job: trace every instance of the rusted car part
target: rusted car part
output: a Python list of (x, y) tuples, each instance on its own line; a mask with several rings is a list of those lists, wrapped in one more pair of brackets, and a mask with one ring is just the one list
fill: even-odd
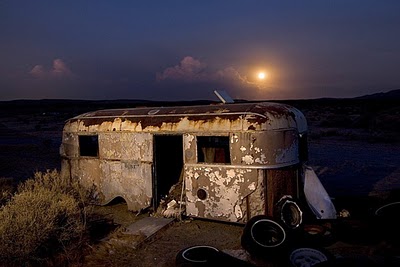
[(283, 255), (288, 247), (289, 243), (287, 232), (284, 226), (279, 222), (268, 216), (264, 215), (257, 215), (250, 219), (246, 224), (243, 231), (241, 238), (241, 245), (248, 253), (254, 257), (259, 258), (270, 259), (274, 259), (278, 258)]
[(303, 224), (299, 229), (296, 239), (297, 239), (297, 243), (305, 245), (309, 245), (325, 247), (331, 245), (337, 241), (337, 238), (334, 227), (331, 223), (323, 223), (317, 222), (313, 224)]
[(169, 193), (172, 186), (180, 183), (183, 193), (173, 199), (167, 199), (165, 203), (174, 200), (185, 209), (187, 216), (245, 224), (252, 216), (261, 215), (274, 216), (277, 202), (285, 195), (290, 195), (295, 199), (304, 198), (303, 185), (304, 170), (303, 165), (307, 159), (307, 123), (303, 114), (295, 108), (284, 104), (263, 102), (258, 103), (219, 104), (214, 105), (117, 109), (93, 111), (69, 119), (64, 126), (62, 142), (60, 149), (61, 159), (61, 175), (70, 179), (79, 180), (83, 185), (97, 188), (98, 204), (106, 204), (116, 197), (122, 197), (127, 203), (129, 210), (138, 211), (153, 206), (154, 210)]
[(329, 195), (320, 181), (317, 176), (312, 167), (304, 165), (304, 191), (305, 197), (310, 208), (318, 219), (337, 219), (337, 214), (336, 209)]
[(302, 224), (303, 220), (303, 212), (301, 208), (300, 209), (300, 204), (296, 201), (295, 201), (293, 197), (288, 195), (284, 195), (277, 203), (276, 213), (275, 217), (280, 219), (289, 229), (296, 229)]
[(300, 247), (296, 248), (292, 248), (289, 252), (289, 266), (291, 267), (318, 266), (320, 263), (332, 261), (334, 257), (330, 252), (325, 249), (321, 247)]
[(219, 250), (218, 248), (212, 246), (198, 245), (185, 248), (179, 251), (176, 256), (175, 262), (175, 266), (180, 267), (203, 266), (227, 266), (250, 267), (255, 265), (232, 256)]

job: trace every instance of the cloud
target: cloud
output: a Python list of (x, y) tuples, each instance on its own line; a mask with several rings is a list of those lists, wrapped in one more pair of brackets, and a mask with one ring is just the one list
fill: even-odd
[(190, 93), (194, 94), (201, 91), (205, 92), (216, 89), (225, 90), (234, 98), (256, 99), (267, 95), (271, 97), (271, 93), (277, 93), (277, 91), (272, 89), (275, 85), (271, 84), (270, 80), (263, 81), (256, 78), (256, 74), (254, 68), (243, 68), (240, 70), (232, 66), (225, 66), (219, 67), (211, 66), (191, 56), (186, 56), (178, 63), (180, 64), (165, 69), (161, 72), (156, 74), (156, 80), (159, 86), (166, 88), (171, 92), (177, 88), (186, 88), (190, 85)]
[(45, 71), (43, 66), (41, 65), (35, 65), (29, 73), (34, 76), (39, 77), (43, 76), (44, 75), (46, 71)]
[(200, 81), (208, 78), (205, 72), (206, 66), (207, 65), (189, 56), (186, 56), (181, 60), (180, 64), (166, 69), (161, 73), (157, 73), (157, 81), (168, 80), (194, 81)]
[(224, 69), (217, 71), (216, 76), (217, 74), (217, 79), (225, 80), (240, 81), (240, 82), (245, 84), (249, 84), (250, 82), (248, 81), (246, 76), (242, 76), (239, 72), (239, 71), (232, 67), (228, 67)]
[(249, 88), (249, 87), (261, 89), (265, 89), (266, 84), (259, 81), (250, 79), (245, 75), (241, 74), (236, 68), (229, 66), (219, 70), (214, 70), (205, 63), (198, 60), (190, 56), (185, 56), (179, 64), (172, 67), (169, 67), (160, 73), (156, 73), (156, 80), (159, 82), (167, 81), (184, 82), (200, 82), (224, 84), (234, 85)]
[(65, 77), (70, 78), (75, 76), (65, 63), (60, 59), (54, 59), (53, 62), (52, 68), (48, 70), (45, 69), (43, 65), (36, 65), (31, 69), (32, 70), (28, 73), (35, 77), (40, 78), (61, 78)]
[(228, 67), (224, 69), (215, 71), (211, 71), (207, 64), (196, 59), (190, 56), (185, 56), (178, 65), (171, 67), (166, 68), (162, 73), (157, 73), (156, 78), (159, 82), (168, 80), (173, 81), (196, 82), (214, 82), (226, 80), (235, 81), (239, 81), (245, 83), (247, 82), (245, 77), (242, 77), (236, 69), (232, 67)]
[(63, 76), (68, 75), (68, 76), (72, 75), (72, 73), (68, 67), (66, 65), (61, 59), (55, 59), (53, 62), (53, 69), (50, 71), (54, 74), (65, 75)]

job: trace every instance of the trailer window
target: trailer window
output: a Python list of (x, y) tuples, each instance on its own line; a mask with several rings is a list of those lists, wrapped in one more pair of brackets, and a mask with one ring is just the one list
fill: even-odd
[(197, 147), (198, 163), (230, 163), (229, 137), (225, 136), (197, 136)]
[(79, 136), (79, 148), (80, 156), (98, 157), (98, 152), (99, 148), (98, 143), (98, 136), (96, 135), (81, 135), (83, 136)]

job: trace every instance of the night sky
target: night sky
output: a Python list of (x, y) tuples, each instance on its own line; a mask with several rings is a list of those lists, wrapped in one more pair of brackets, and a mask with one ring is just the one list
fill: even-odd
[[(216, 0), (202, 1), (140, 1), (30, 0), (0, 0), (0, 100), (29, 99), (117, 99), (180, 100), (216, 99), (213, 90), (224, 90), (234, 98), (253, 100), (317, 98), (324, 97), (351, 97), (400, 89), (400, 1), (359, 0), (309, 1), (220, 1)], [(264, 72), (264, 80), (258, 77), (259, 72)]]

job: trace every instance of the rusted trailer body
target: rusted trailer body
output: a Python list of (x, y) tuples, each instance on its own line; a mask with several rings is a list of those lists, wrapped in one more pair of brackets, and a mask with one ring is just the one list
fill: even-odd
[(188, 216), (233, 222), (245, 223), (253, 216), (262, 214), (273, 215), (277, 203), (283, 196), (302, 197), (302, 168), (307, 152), (306, 138), (307, 123), (303, 114), (292, 106), (275, 103), (263, 102), (207, 105), (198, 106), (152, 107), (102, 110), (86, 113), (70, 119), (65, 123), (60, 151), (62, 161), (61, 174), (72, 179), (78, 179), (86, 186), (95, 186), (100, 204), (105, 204), (117, 197), (122, 197), (127, 203), (129, 209), (136, 211), (158, 204), (161, 198), (168, 193), (171, 186), (183, 181), (183, 198), (186, 203), (186, 212)]

